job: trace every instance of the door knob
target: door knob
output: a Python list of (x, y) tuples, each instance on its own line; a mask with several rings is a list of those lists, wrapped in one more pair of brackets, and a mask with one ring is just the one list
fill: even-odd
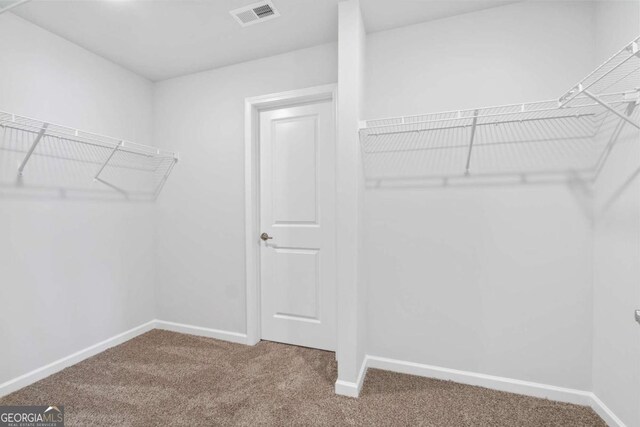
[(639, 324), (640, 322), (640, 310), (635, 310), (635, 319)]
[(260, 236), (260, 237), (263, 241), (267, 241), (268, 240), (273, 239), (273, 237), (271, 237), (266, 233), (262, 233)]

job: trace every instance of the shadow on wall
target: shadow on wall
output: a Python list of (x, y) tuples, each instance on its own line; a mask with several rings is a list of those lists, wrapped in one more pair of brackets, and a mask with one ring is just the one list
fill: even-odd
[[(507, 115), (496, 114), (485, 117), (459, 117), (422, 121), (416, 116), (416, 122), (397, 126), (386, 124), (361, 131), (361, 146), (366, 187), (370, 191), (410, 189), (426, 189), (437, 190), (476, 187), (567, 185), (589, 219), (593, 219), (592, 188), (616, 145), (638, 142), (638, 129), (608, 110), (597, 106), (586, 106), (574, 111), (557, 110), (552, 117), (532, 114), (524, 118), (519, 116), (506, 119)], [(622, 103), (616, 108), (636, 123), (640, 123), (640, 110), (635, 103)], [(640, 168), (612, 197), (618, 197), (640, 173)]]
[(150, 202), (155, 200), (176, 162), (172, 156), (159, 155), (135, 144), (126, 145), (122, 142), (101, 140), (95, 135), (87, 136), (75, 131), (71, 134), (41, 123), (30, 123), (29, 119), (18, 120), (0, 117), (0, 198), (23, 198), (77, 200), (103, 200), (129, 202)]

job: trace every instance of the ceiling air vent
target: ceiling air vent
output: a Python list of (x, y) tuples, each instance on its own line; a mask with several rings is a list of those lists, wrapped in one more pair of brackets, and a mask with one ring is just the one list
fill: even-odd
[(252, 4), (230, 11), (230, 13), (240, 25), (244, 27), (269, 20), (281, 16), (271, 1), (264, 1)]

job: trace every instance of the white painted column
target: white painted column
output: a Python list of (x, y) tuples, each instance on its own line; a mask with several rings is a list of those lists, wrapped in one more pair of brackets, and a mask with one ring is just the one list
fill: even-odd
[(358, 128), (363, 100), (363, 85), (364, 55), (366, 35), (361, 16), (359, 0), (342, 0), (339, 4), (338, 79), (338, 125), (337, 160), (337, 215), (338, 345), (338, 378), (335, 389), (337, 394), (358, 397), (364, 374), (365, 351), (364, 347), (365, 333), (364, 317), (365, 312), (364, 283), (360, 283), (360, 219), (362, 203), (363, 177), (358, 132)]

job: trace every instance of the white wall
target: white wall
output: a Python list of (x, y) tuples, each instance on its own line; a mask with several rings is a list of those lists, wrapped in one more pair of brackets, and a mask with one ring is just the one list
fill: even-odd
[[(640, 426), (640, 325), (634, 322), (633, 311), (640, 308), (640, 168), (640, 132), (627, 125), (613, 147), (603, 170), (595, 184), (596, 196), (595, 209), (596, 213), (594, 249), (594, 302), (593, 391), (627, 426)], [(599, 3), (596, 11), (597, 61), (601, 63), (640, 34), (640, 4), (635, 1), (605, 1)], [(614, 125), (618, 123), (618, 119), (608, 121), (601, 134), (602, 142), (607, 143)], [(638, 120), (640, 116), (637, 111), (633, 119)]]
[(158, 314), (160, 319), (211, 328), (244, 333), (246, 328), (244, 244), (244, 99), (249, 97), (337, 82), (337, 50), (335, 44), (329, 44), (161, 82), (156, 85), (154, 134), (159, 145), (180, 151), (181, 160), (164, 189), (158, 204), (157, 272)]
[[(153, 256), (154, 236), (151, 205), (90, 201), (10, 197), (3, 192), (0, 198), (0, 329), (0, 383), (13, 378), (143, 323), (154, 318)], [(153, 86), (150, 82), (29, 23), (9, 13), (0, 14), (0, 110), (139, 142), (151, 143)]]
[[(442, 187), (395, 190), (367, 190), (365, 197), (365, 243), (368, 292), (367, 354), (584, 390), (591, 390), (591, 224), (579, 201), (565, 185), (515, 185), (491, 187)], [(593, 4), (580, 2), (525, 2), (368, 35), (366, 119), (550, 99), (554, 99), (594, 67)]]

